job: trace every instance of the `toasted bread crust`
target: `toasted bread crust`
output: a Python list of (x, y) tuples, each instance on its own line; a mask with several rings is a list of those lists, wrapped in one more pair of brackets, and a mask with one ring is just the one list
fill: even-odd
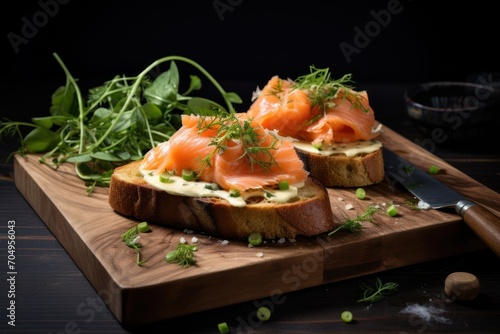
[(251, 232), (259, 232), (265, 239), (283, 238), (293, 238), (299, 235), (312, 236), (331, 231), (334, 225), (333, 216), (327, 190), (315, 180), (308, 179), (305, 186), (299, 190), (299, 199), (290, 203), (280, 204), (264, 201), (249, 204), (243, 207), (234, 207), (223, 199), (204, 197), (193, 197), (173, 195), (149, 185), (140, 175), (139, 168), (141, 161), (136, 161), (123, 166), (116, 168), (112, 176), (109, 191), (109, 204), (115, 211), (129, 217), (178, 229), (188, 229), (224, 238), (241, 239), (246, 239)]
[(381, 146), (378, 150), (367, 154), (361, 154), (351, 157), (341, 154), (326, 156), (312, 153), (296, 148), (299, 157), (304, 163), (305, 167), (310, 173), (310, 177), (318, 181), (326, 187), (360, 187), (378, 183), (384, 180), (384, 166), (382, 148)]

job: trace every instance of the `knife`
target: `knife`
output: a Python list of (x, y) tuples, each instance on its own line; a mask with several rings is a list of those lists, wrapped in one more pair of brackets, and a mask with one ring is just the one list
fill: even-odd
[(484, 207), (448, 187), (426, 172), (421, 170), (409, 162), (388, 149), (384, 148), (383, 154), (386, 176), (390, 179), (398, 182), (404, 186), (407, 190), (420, 200), (428, 204), (432, 209), (449, 208), (455, 208), (456, 213), (460, 215), (465, 222), (490, 249), (500, 258), (500, 218)]

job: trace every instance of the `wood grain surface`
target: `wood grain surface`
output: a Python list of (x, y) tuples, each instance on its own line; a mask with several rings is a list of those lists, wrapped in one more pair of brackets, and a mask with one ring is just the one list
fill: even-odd
[[(250, 249), (245, 241), (229, 240), (227, 244), (222, 240), (201, 234), (155, 226), (152, 232), (141, 237), (143, 259), (148, 261), (141, 267), (137, 266), (135, 252), (121, 241), (121, 234), (138, 222), (115, 213), (109, 206), (107, 200), (107, 188), (97, 188), (91, 195), (87, 195), (83, 181), (76, 176), (73, 165), (63, 165), (56, 171), (39, 163), (37, 155), (15, 156), (14, 173), (16, 186), (79, 267), (118, 320), (124, 324), (133, 325), (147, 323), (261, 298), (277, 303), (284, 293), (319, 285), (485, 248), (485, 246), (453, 211), (435, 210), (413, 210), (404, 203), (412, 197), (408, 192), (389, 182), (366, 187), (367, 199), (357, 200), (353, 189), (329, 189), (332, 211), (339, 224), (364, 212), (368, 205), (378, 204), (382, 208), (389, 203), (399, 204), (399, 216), (389, 218), (382, 209), (374, 215), (372, 222), (364, 222), (362, 230), (357, 234), (341, 231), (329, 236), (323, 235), (312, 238), (301, 237), (281, 243), (276, 240), (270, 240), (258, 247)], [(435, 177), (499, 215), (500, 209), (500, 195), (452, 167), (426, 150), (386, 127), (380, 139), (386, 147), (406, 158), (413, 156), (412, 162), (426, 170), (431, 163), (438, 165), (444, 172)], [(176, 247), (182, 236), (190, 243), (192, 235), (199, 239), (196, 265), (188, 268), (166, 263), (165, 254)], [(345, 208), (349, 203), (353, 209)]]

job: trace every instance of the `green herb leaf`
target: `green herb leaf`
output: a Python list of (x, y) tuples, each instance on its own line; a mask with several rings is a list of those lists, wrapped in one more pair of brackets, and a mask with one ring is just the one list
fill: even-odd
[(25, 137), (23, 142), (26, 149), (30, 152), (36, 152), (34, 153), (45, 152), (51, 150), (56, 147), (60, 139), (59, 135), (52, 131), (45, 128), (40, 127), (34, 129), (29, 133)]

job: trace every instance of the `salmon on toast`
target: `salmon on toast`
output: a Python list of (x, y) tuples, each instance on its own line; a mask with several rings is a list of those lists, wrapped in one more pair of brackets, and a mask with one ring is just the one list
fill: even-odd
[(347, 75), (338, 80), (332, 80), (328, 70), (317, 70), (312, 67), (310, 75), (303, 76), (294, 81), (290, 79), (282, 79), (274, 75), (257, 95), (247, 113), (265, 128), (277, 130), (282, 135), (317, 143), (323, 142), (327, 144), (352, 142), (360, 140), (370, 140), (376, 138), (380, 133), (380, 128), (374, 128), (375, 124), (374, 112), (369, 103), (367, 91), (355, 91), (350, 84), (351, 76)]
[(294, 238), (299, 235), (311, 236), (330, 231), (334, 228), (334, 219), (327, 189), (318, 182), (310, 177), (291, 142), (272, 131), (265, 129), (249, 117), (247, 113), (225, 113), (211, 116), (183, 115), (181, 128), (166, 141), (149, 150), (143, 158), (115, 169), (112, 175), (108, 200), (111, 207), (120, 214), (178, 229), (188, 229), (224, 238), (246, 239), (251, 233), (259, 233), (264, 239), (283, 238)]
[(277, 131), (280, 136), (288, 136), (294, 139), (294, 145), (311, 176), (327, 186), (363, 186), (381, 182), (384, 175), (381, 142), (376, 139), (382, 132), (382, 125), (376, 121), (374, 111), (370, 105), (367, 92), (354, 90), (350, 73), (337, 80), (330, 77), (329, 69), (318, 69), (312, 66), (310, 69), (311, 73), (300, 77), (295, 80), (283, 79), (278, 76), (273, 76), (262, 89), (255, 92), (253, 101), (247, 113), (254, 120), (265, 128)]
[(235, 189), (242, 191), (259, 188), (276, 186), (281, 182), (285, 181), (291, 184), (300, 184), (306, 179), (308, 175), (291, 142), (277, 138), (250, 118), (247, 113), (238, 113), (233, 116), (206, 116), (182, 115), (182, 127), (167, 141), (155, 147), (145, 155), (142, 168), (160, 173), (167, 171), (176, 175), (181, 175), (183, 170), (192, 170), (199, 181), (214, 183), (226, 190)]

